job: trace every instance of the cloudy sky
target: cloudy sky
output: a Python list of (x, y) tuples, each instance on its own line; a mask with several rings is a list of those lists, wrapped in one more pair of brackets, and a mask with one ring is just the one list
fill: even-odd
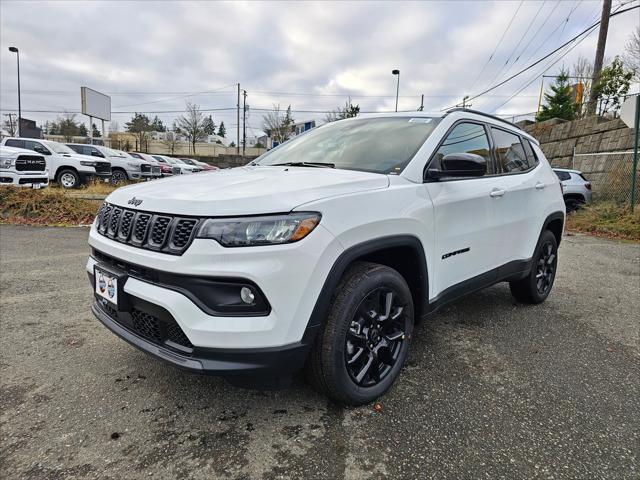
[[(9, 45), (20, 48), (23, 116), (41, 122), (55, 119), (59, 112), (80, 110), (80, 85), (111, 94), (113, 118), (122, 127), (134, 111), (149, 112), (170, 125), (187, 100), (197, 104), (235, 133), (236, 83), (248, 92), (250, 134), (260, 131), (264, 109), (291, 104), (296, 120), (324, 119), (324, 112), (344, 103), (348, 94), (363, 111), (394, 110), (396, 82), (391, 69), (401, 70), (399, 110), (415, 110), (420, 104), (420, 95), (425, 94), (425, 110), (436, 111), (461, 101), (463, 95), (476, 95), (542, 57), (600, 19), (601, 0), (387, 2), (247, 2), (73, 2), (1, 1), (0, 6), (0, 114), (17, 110), (15, 54), (8, 51)], [(526, 114), (536, 109), (541, 74), (556, 74), (563, 65), (569, 68), (580, 54), (593, 60), (598, 31), (575, 43), (505, 85), (473, 101), (473, 107), (501, 114)], [(622, 54), (631, 32), (640, 22), (640, 9), (611, 18), (606, 57)], [(640, 0), (613, 0), (613, 8), (635, 6)]]

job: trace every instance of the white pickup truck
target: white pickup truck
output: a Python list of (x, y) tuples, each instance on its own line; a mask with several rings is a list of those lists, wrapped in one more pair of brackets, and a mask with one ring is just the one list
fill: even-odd
[(3, 146), (26, 149), (30, 150), (45, 156), (49, 172), (49, 179), (57, 182), (64, 188), (76, 188), (94, 178), (107, 179), (111, 178), (111, 166), (110, 162), (78, 154), (65, 145), (57, 142), (39, 139), (31, 139), (8, 137), (1, 142)]
[(0, 184), (34, 188), (47, 187), (49, 181), (46, 161), (44, 156), (33, 152), (22, 149), (4, 146), (0, 146)]
[(150, 162), (133, 157), (124, 152), (118, 151), (104, 146), (72, 143), (68, 143), (67, 146), (80, 154), (107, 159), (111, 164), (112, 173), (111, 180), (112, 184), (118, 184), (128, 180), (132, 181), (137, 180), (160, 177), (160, 169), (152, 166)]

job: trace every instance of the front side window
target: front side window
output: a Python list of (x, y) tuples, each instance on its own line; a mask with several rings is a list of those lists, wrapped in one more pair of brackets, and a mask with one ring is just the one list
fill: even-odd
[(49, 148), (54, 152), (58, 154), (73, 154), (77, 153), (72, 150), (72, 149), (65, 145), (55, 142), (45, 142), (45, 145)]
[(442, 169), (441, 161), (443, 157), (449, 154), (462, 153), (469, 153), (479, 155), (485, 159), (487, 167), (487, 174), (495, 173), (493, 170), (493, 163), (491, 158), (489, 141), (485, 129), (483, 125), (474, 123), (463, 122), (455, 126), (449, 133), (437, 151), (433, 159), (432, 168)]
[(48, 149), (38, 142), (26, 140), (24, 142), (24, 148), (34, 151), (38, 153), (46, 155), (50, 155), (51, 153)]
[(519, 136), (501, 129), (491, 127), (492, 134), (495, 144), (497, 157), (503, 173), (514, 173), (526, 171), (530, 168), (529, 163)]
[(362, 171), (386, 174), (398, 174), (403, 170), (433, 131), (441, 119), (429, 117), (383, 117), (381, 118), (367, 118), (333, 122), (305, 132), (261, 156), (252, 164), (261, 166), (307, 164), (326, 165), (341, 169)]

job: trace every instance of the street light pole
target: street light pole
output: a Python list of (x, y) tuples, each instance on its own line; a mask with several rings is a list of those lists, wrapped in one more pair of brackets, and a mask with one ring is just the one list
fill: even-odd
[(9, 51), (13, 52), (17, 54), (17, 69), (18, 91), (18, 118), (17, 129), (18, 137), (20, 137), (22, 132), (21, 131), (21, 102), (20, 81), (20, 77), (19, 56), (19, 52), (18, 48), (14, 47), (9, 47)]
[(399, 111), (398, 110), (398, 104), (399, 88), (399, 84), (400, 72), (398, 69), (394, 69), (393, 71), (392, 69), (392, 74), (397, 76), (397, 86), (396, 93), (395, 112)]

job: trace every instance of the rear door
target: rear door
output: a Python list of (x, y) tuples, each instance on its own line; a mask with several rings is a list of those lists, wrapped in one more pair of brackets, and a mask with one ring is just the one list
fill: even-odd
[(528, 141), (514, 132), (494, 126), (490, 127), (501, 180), (505, 193), (502, 203), (496, 204), (500, 231), (497, 239), (496, 246), (499, 257), (498, 263), (503, 265), (513, 261), (529, 259), (532, 255), (540, 232), (541, 220), (541, 207), (545, 189), (550, 186), (539, 173), (538, 162)]
[(496, 204), (502, 203), (500, 177), (495, 175), (495, 167), (491, 154), (488, 133), (483, 123), (465, 120), (457, 123), (449, 131), (431, 159), (429, 168), (440, 168), (440, 161), (445, 155), (453, 153), (472, 153), (484, 157), (487, 162), (487, 174), (482, 177), (447, 179), (425, 183), (434, 207), (435, 262), (433, 276), (429, 280), (433, 282), (432, 295), (436, 297), (441, 296), (446, 289), (467, 280), (490, 281), (490, 278), (475, 278), (492, 270), (496, 265), (496, 240), (500, 233), (496, 215)]

